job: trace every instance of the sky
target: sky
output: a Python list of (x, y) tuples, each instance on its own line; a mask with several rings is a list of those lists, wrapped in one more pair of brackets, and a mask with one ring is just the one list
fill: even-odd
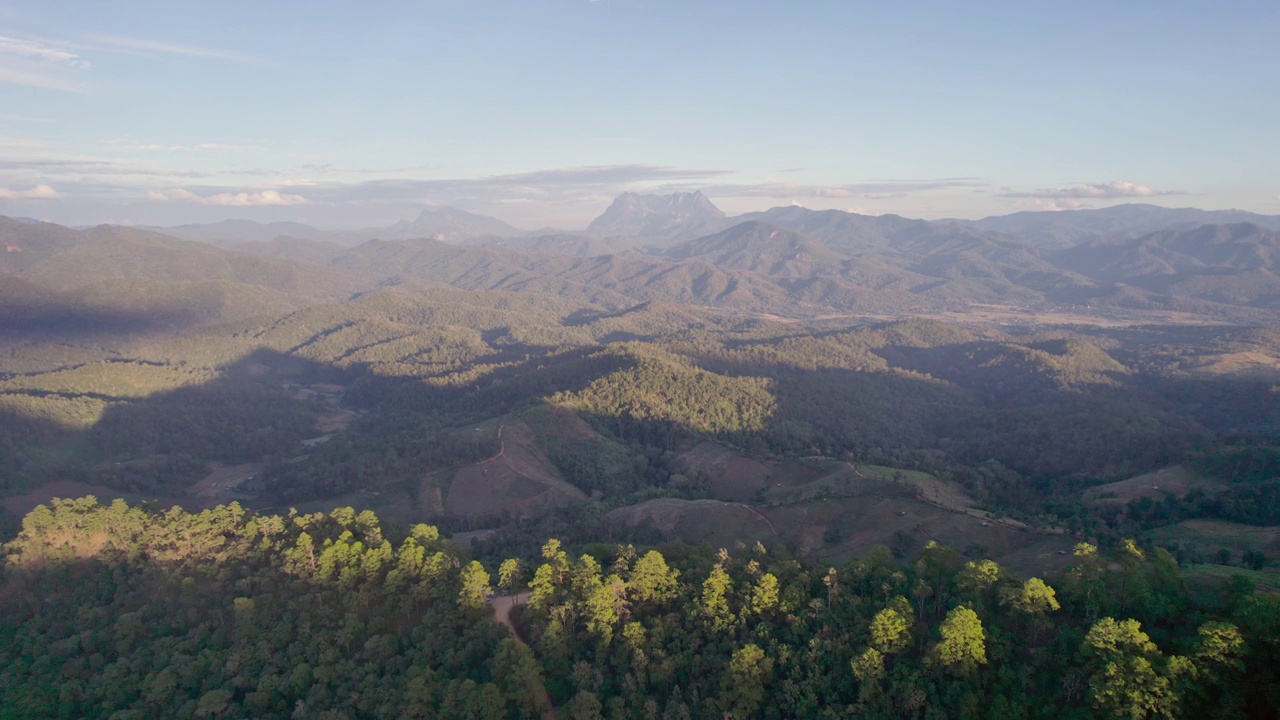
[(729, 214), (789, 204), (912, 217), (981, 217), (1025, 210), (1099, 207), (1126, 202), (1280, 213), (1280, 4), (1273, 0), (1220, 2), (864, 2), (860, 0), (516, 0), (418, 0), (414, 2), (57, 1), (0, 3), (0, 214), (78, 225), (103, 223), (169, 225), (234, 218), (299, 221), (332, 228), (377, 226), (416, 216), (424, 207), (451, 206), (501, 218), (520, 227), (581, 229), (620, 192), (702, 191)]

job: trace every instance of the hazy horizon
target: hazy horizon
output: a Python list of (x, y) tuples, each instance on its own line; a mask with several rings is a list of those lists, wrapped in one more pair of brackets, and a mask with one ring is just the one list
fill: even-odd
[(370, 227), (413, 217), (425, 206), (453, 206), (524, 227), (582, 228), (621, 192), (703, 191), (730, 215), (787, 204), (924, 218), (976, 218), (1027, 210), (1101, 207), (1124, 202), (1280, 213), (1280, 148), (1271, 138), (1280, 121), (1280, 50), (1270, 40), (1280, 28), (1280, 9), (1267, 3), (1086, 4), (1060, 9), (1017, 5), (860, 7), (845, 3), (739, 3), (731, 17), (713, 7), (627, 0), (564, 0), (547, 4), (333, 6), (235, 3), (179, 8), (151, 1), (114, 9), (87, 3), (0, 9), (0, 213), (75, 225), (103, 223), (170, 225), (237, 219), (304, 222), (322, 227)]

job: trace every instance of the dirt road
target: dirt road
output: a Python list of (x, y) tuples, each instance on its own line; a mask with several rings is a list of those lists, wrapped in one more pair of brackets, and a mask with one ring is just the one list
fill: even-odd
[[(527, 641), (520, 634), (511, 619), (511, 614), (515, 606), (526, 603), (530, 592), (526, 590), (514, 595), (495, 595), (490, 598), (490, 605), (494, 613), (495, 621), (507, 626), (514, 639), (523, 644), (528, 645)], [(547, 709), (544, 715), (545, 720), (555, 720), (555, 710), (549, 692), (546, 696)]]

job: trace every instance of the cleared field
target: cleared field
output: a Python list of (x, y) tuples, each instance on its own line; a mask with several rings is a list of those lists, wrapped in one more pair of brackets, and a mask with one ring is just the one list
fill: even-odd
[(706, 474), (712, 484), (717, 498), (734, 501), (745, 501), (755, 499), (762, 492), (768, 492), (777, 487), (788, 487), (809, 482), (830, 472), (822, 461), (816, 464), (805, 461), (780, 462), (769, 460), (760, 460), (744, 457), (725, 447), (712, 442), (702, 442), (680, 457), (690, 473), (699, 471)]
[(759, 540), (768, 545), (778, 540), (770, 521), (764, 514), (741, 503), (712, 500), (684, 500), (663, 498), (615, 509), (607, 515), (608, 520), (631, 526), (649, 526), (662, 532), (666, 537), (691, 542), (706, 542), (727, 546), (735, 541), (750, 542)]
[[(853, 477), (850, 487), (860, 483), (859, 493), (842, 496), (812, 497), (784, 505), (753, 507), (740, 503), (717, 500), (688, 501), (669, 499), (654, 500), (612, 511), (608, 519), (632, 526), (650, 525), (668, 537), (694, 543), (703, 541), (726, 546), (735, 540), (773, 542), (784, 541), (802, 555), (837, 563), (865, 554), (879, 544), (910, 554), (932, 539), (973, 557), (988, 557), (1022, 574), (1044, 573), (1065, 568), (1071, 561), (1070, 551), (1075, 541), (1067, 536), (1011, 527), (965, 513), (948, 510), (916, 498), (912, 490), (896, 483)], [(819, 480), (816, 485), (825, 485), (829, 480)]]
[(1171, 466), (1153, 472), (1116, 482), (1091, 488), (1085, 492), (1086, 503), (1103, 504), (1124, 504), (1142, 497), (1148, 497), (1158, 500), (1170, 493), (1180, 498), (1195, 488), (1209, 489), (1216, 486), (1215, 481), (1200, 475), (1181, 466)]
[(533, 432), (522, 419), (513, 417), (490, 428), (482, 425), (476, 433), (491, 433), (499, 443), (498, 453), (484, 461), (458, 469), (448, 481), (444, 501), (446, 513), (459, 516), (495, 515), (509, 512), (518, 515), (534, 514), (541, 508), (587, 499), (582, 491), (566, 481), (556, 468), (534, 444)]
[(974, 507), (975, 502), (963, 488), (925, 473), (891, 467), (855, 464), (832, 459), (812, 458), (784, 462), (747, 459), (716, 443), (702, 443), (681, 457), (692, 469), (708, 473), (718, 494), (714, 501), (655, 500), (613, 511), (609, 518), (628, 525), (650, 525), (672, 539), (726, 544), (735, 540), (782, 540), (801, 554), (835, 563), (864, 554), (879, 544), (909, 554), (932, 539), (973, 557), (989, 557), (1021, 573), (1042, 573), (1069, 566), (1074, 540), (1058, 529), (1032, 529), (1017, 521), (995, 517)]
[(449, 539), (460, 547), (466, 550), (470, 550), (474, 540), (487, 538), (495, 533), (496, 529), (487, 529), (472, 531), (460, 532), (452, 534)]
[(334, 409), (321, 414), (317, 417), (316, 426), (321, 433), (331, 433), (346, 429), (356, 417), (356, 413), (352, 411), (344, 409)]
[(1158, 542), (1183, 544), (1202, 554), (1212, 554), (1222, 548), (1237, 553), (1249, 550), (1273, 557), (1280, 557), (1280, 526), (1263, 527), (1211, 520), (1189, 520), (1150, 531), (1149, 536)]
[(1245, 352), (1227, 353), (1200, 356), (1191, 366), (1192, 371), (1204, 374), (1248, 376), (1264, 379), (1274, 379), (1280, 376), (1280, 359), (1262, 351), (1243, 351)]
[(229, 493), (237, 488), (245, 482), (263, 471), (263, 464), (251, 463), (218, 468), (200, 480), (192, 484), (188, 489), (189, 494), (198, 498), (221, 499), (229, 497)]
[(913, 489), (919, 499), (947, 509), (966, 511), (974, 507), (976, 502), (960, 485), (946, 482), (926, 473), (889, 467), (872, 465), (850, 465), (851, 470), (859, 477), (872, 478), (895, 483)]
[(1193, 581), (1197, 580), (1217, 584), (1237, 576), (1243, 577), (1252, 582), (1257, 588), (1271, 592), (1280, 592), (1280, 572), (1260, 571), (1255, 571), (1237, 567), (1208, 564), (1198, 564), (1187, 567), (1186, 572), (1189, 579)]

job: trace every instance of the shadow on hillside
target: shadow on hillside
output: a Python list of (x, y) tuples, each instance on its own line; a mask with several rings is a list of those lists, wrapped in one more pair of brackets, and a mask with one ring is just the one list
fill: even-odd
[(192, 326), (208, 320), (210, 316), (208, 309), (201, 310), (192, 305), (149, 306), (135, 309), (111, 308), (92, 308), (55, 299), (33, 302), (16, 302), (0, 297), (0, 334), (9, 340), (44, 341), (65, 337), (139, 335), (157, 331)]
[[(261, 465), (211, 499), (238, 499), (259, 506), (284, 506), (340, 496), (367, 488), (397, 487), (412, 498), (430, 472), (487, 459), (497, 451), (496, 437), (477, 441), (476, 424), (540, 403), (556, 393), (579, 393), (593, 382), (637, 365), (639, 356), (593, 346), (570, 349), (498, 345), (473, 371), (428, 377), (397, 377), (369, 364), (334, 365), (262, 348), (222, 368), (215, 380), (109, 405), (88, 430), (65, 430), (50, 422), (33, 393), (28, 407), (4, 416), (6, 449), (0, 468), (30, 484), (71, 479), (148, 497), (183, 497), (195, 482), (219, 466)], [(750, 455), (782, 457), (817, 455), (863, 459), (932, 471), (959, 463), (1008, 469), (1045, 483), (1130, 476), (1178, 461), (1213, 429), (1227, 432), (1250, 418), (1275, 418), (1278, 398), (1254, 382), (1122, 378), (1121, 385), (1045, 383), (1042, 368), (1033, 364), (988, 371), (964, 344), (930, 349), (896, 347), (882, 353), (895, 370), (808, 369), (776, 363), (766, 366), (731, 360), (703, 361), (704, 368), (727, 377), (766, 377), (774, 409), (756, 426), (726, 430), (706, 429), (685, 420), (690, 395), (680, 373), (656, 374), (666, 385), (640, 390), (618, 375), (621, 401), (611, 409), (580, 413), (600, 432), (629, 444), (633, 452), (678, 450), (708, 439), (731, 443)], [(650, 402), (665, 402), (673, 409), (658, 421), (638, 410)], [(1001, 489), (1011, 498), (1035, 491), (1031, 485)], [(494, 331), (485, 337), (497, 343), (508, 334)], [(1238, 400), (1246, 410), (1223, 407)]]
[[(463, 380), (385, 376), (362, 364), (340, 367), (262, 348), (222, 368), (215, 380), (156, 393), (127, 403), (90, 393), (34, 391), (10, 394), (21, 406), (4, 410), (0, 466), (13, 481), (9, 493), (51, 482), (72, 482), (114, 488), (135, 499), (153, 497), (166, 502), (191, 496), (194, 483), (218, 466), (261, 465), (266, 469), (234, 488), (207, 497), (211, 500), (237, 500), (263, 505), (292, 504), (422, 477), (436, 470), (489, 457), (497, 450), (493, 437), (480, 442), (459, 428), (502, 415), (558, 392), (580, 390), (593, 380), (625, 367), (629, 360), (613, 354), (597, 355), (597, 347), (558, 351), (523, 346), (502, 349), (475, 362), (496, 364)], [(110, 400), (98, 419), (84, 429), (69, 428), (51, 420), (66, 402)]]

